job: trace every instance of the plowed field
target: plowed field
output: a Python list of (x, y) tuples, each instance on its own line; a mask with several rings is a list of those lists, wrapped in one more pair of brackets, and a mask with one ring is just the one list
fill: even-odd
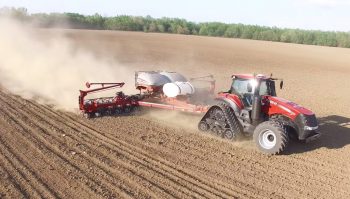
[[(88, 50), (97, 57), (111, 57), (132, 70), (160, 69), (178, 71), (189, 77), (198, 75), (213, 74), (218, 82), (218, 90), (226, 90), (229, 86), (231, 73), (245, 72), (272, 73), (277, 77), (284, 77), (285, 87), (278, 94), (313, 110), (318, 117), (323, 135), (320, 139), (312, 143), (291, 143), (285, 155), (267, 156), (257, 151), (250, 139), (236, 143), (223, 140), (214, 136), (201, 134), (195, 128), (200, 117), (160, 111), (145, 111), (138, 115), (98, 118), (89, 120), (70, 112), (60, 111), (10, 93), (4, 87), (0, 93), (0, 198), (350, 198), (350, 112), (348, 108), (349, 100), (350, 49), (333, 48), (243, 40), (175, 35), (101, 31), (64, 30), (64, 34), (74, 43), (75, 47)], [(40, 30), (37, 34), (42, 34), (43, 40), (53, 34), (55, 30)]]

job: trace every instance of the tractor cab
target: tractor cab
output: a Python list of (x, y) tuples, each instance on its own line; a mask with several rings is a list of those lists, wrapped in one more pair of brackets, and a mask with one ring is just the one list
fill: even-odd
[[(254, 95), (263, 97), (264, 96), (276, 96), (275, 81), (276, 79), (262, 75), (233, 75), (232, 78), (233, 80), (230, 89), (228, 93), (238, 96), (241, 102), (242, 106), (242, 107), (250, 109), (252, 107), (253, 103), (253, 97)], [(283, 84), (281, 81), (281, 86), (282, 88)]]

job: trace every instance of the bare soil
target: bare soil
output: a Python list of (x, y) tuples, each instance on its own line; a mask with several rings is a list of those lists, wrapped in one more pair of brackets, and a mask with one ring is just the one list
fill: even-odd
[(181, 72), (188, 77), (213, 74), (217, 80), (217, 90), (225, 90), (229, 88), (231, 73), (272, 73), (277, 77), (284, 77), (285, 87), (277, 94), (313, 110), (318, 117), (323, 135), (320, 139), (312, 143), (291, 143), (285, 155), (267, 156), (257, 151), (250, 140), (235, 143), (223, 140), (211, 135), (200, 134), (196, 129), (199, 117), (161, 111), (144, 112), (139, 115), (100, 118), (89, 120), (73, 113), (56, 110), (47, 105), (41, 105), (32, 100), (27, 100), (10, 93), (4, 87), (0, 93), (0, 198), (212, 198), (350, 198), (350, 110), (348, 106), (349, 100), (350, 49), (324, 47), (233, 39), (146, 33), (75, 30), (41, 30), (37, 32), (45, 40), (57, 32), (62, 32), (73, 41), (75, 47), (88, 50), (100, 59), (111, 59), (133, 70), (161, 69)]

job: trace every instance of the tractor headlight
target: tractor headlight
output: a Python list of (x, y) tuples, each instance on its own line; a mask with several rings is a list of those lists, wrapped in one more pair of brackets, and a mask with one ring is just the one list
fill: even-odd
[(318, 128), (318, 126), (312, 127), (308, 126), (304, 126), (304, 130), (312, 131), (313, 130), (317, 130)]

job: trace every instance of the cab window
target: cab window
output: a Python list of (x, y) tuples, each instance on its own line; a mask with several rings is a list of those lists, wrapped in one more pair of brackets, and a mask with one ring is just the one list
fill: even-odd
[(248, 90), (248, 88), (249, 80), (238, 79), (234, 79), (231, 87), (231, 93), (233, 93), (237, 94), (242, 95), (249, 93)]
[[(252, 82), (248, 79), (234, 79), (231, 87), (230, 92), (236, 94), (241, 95), (241, 96), (249, 94), (253, 94), (254, 91), (248, 92), (248, 84), (250, 84)], [(270, 95), (274, 96), (274, 83), (273, 81), (269, 81), (263, 80), (260, 82), (259, 95)], [(254, 90), (255, 88), (254, 89), (252, 84), (251, 86)]]

